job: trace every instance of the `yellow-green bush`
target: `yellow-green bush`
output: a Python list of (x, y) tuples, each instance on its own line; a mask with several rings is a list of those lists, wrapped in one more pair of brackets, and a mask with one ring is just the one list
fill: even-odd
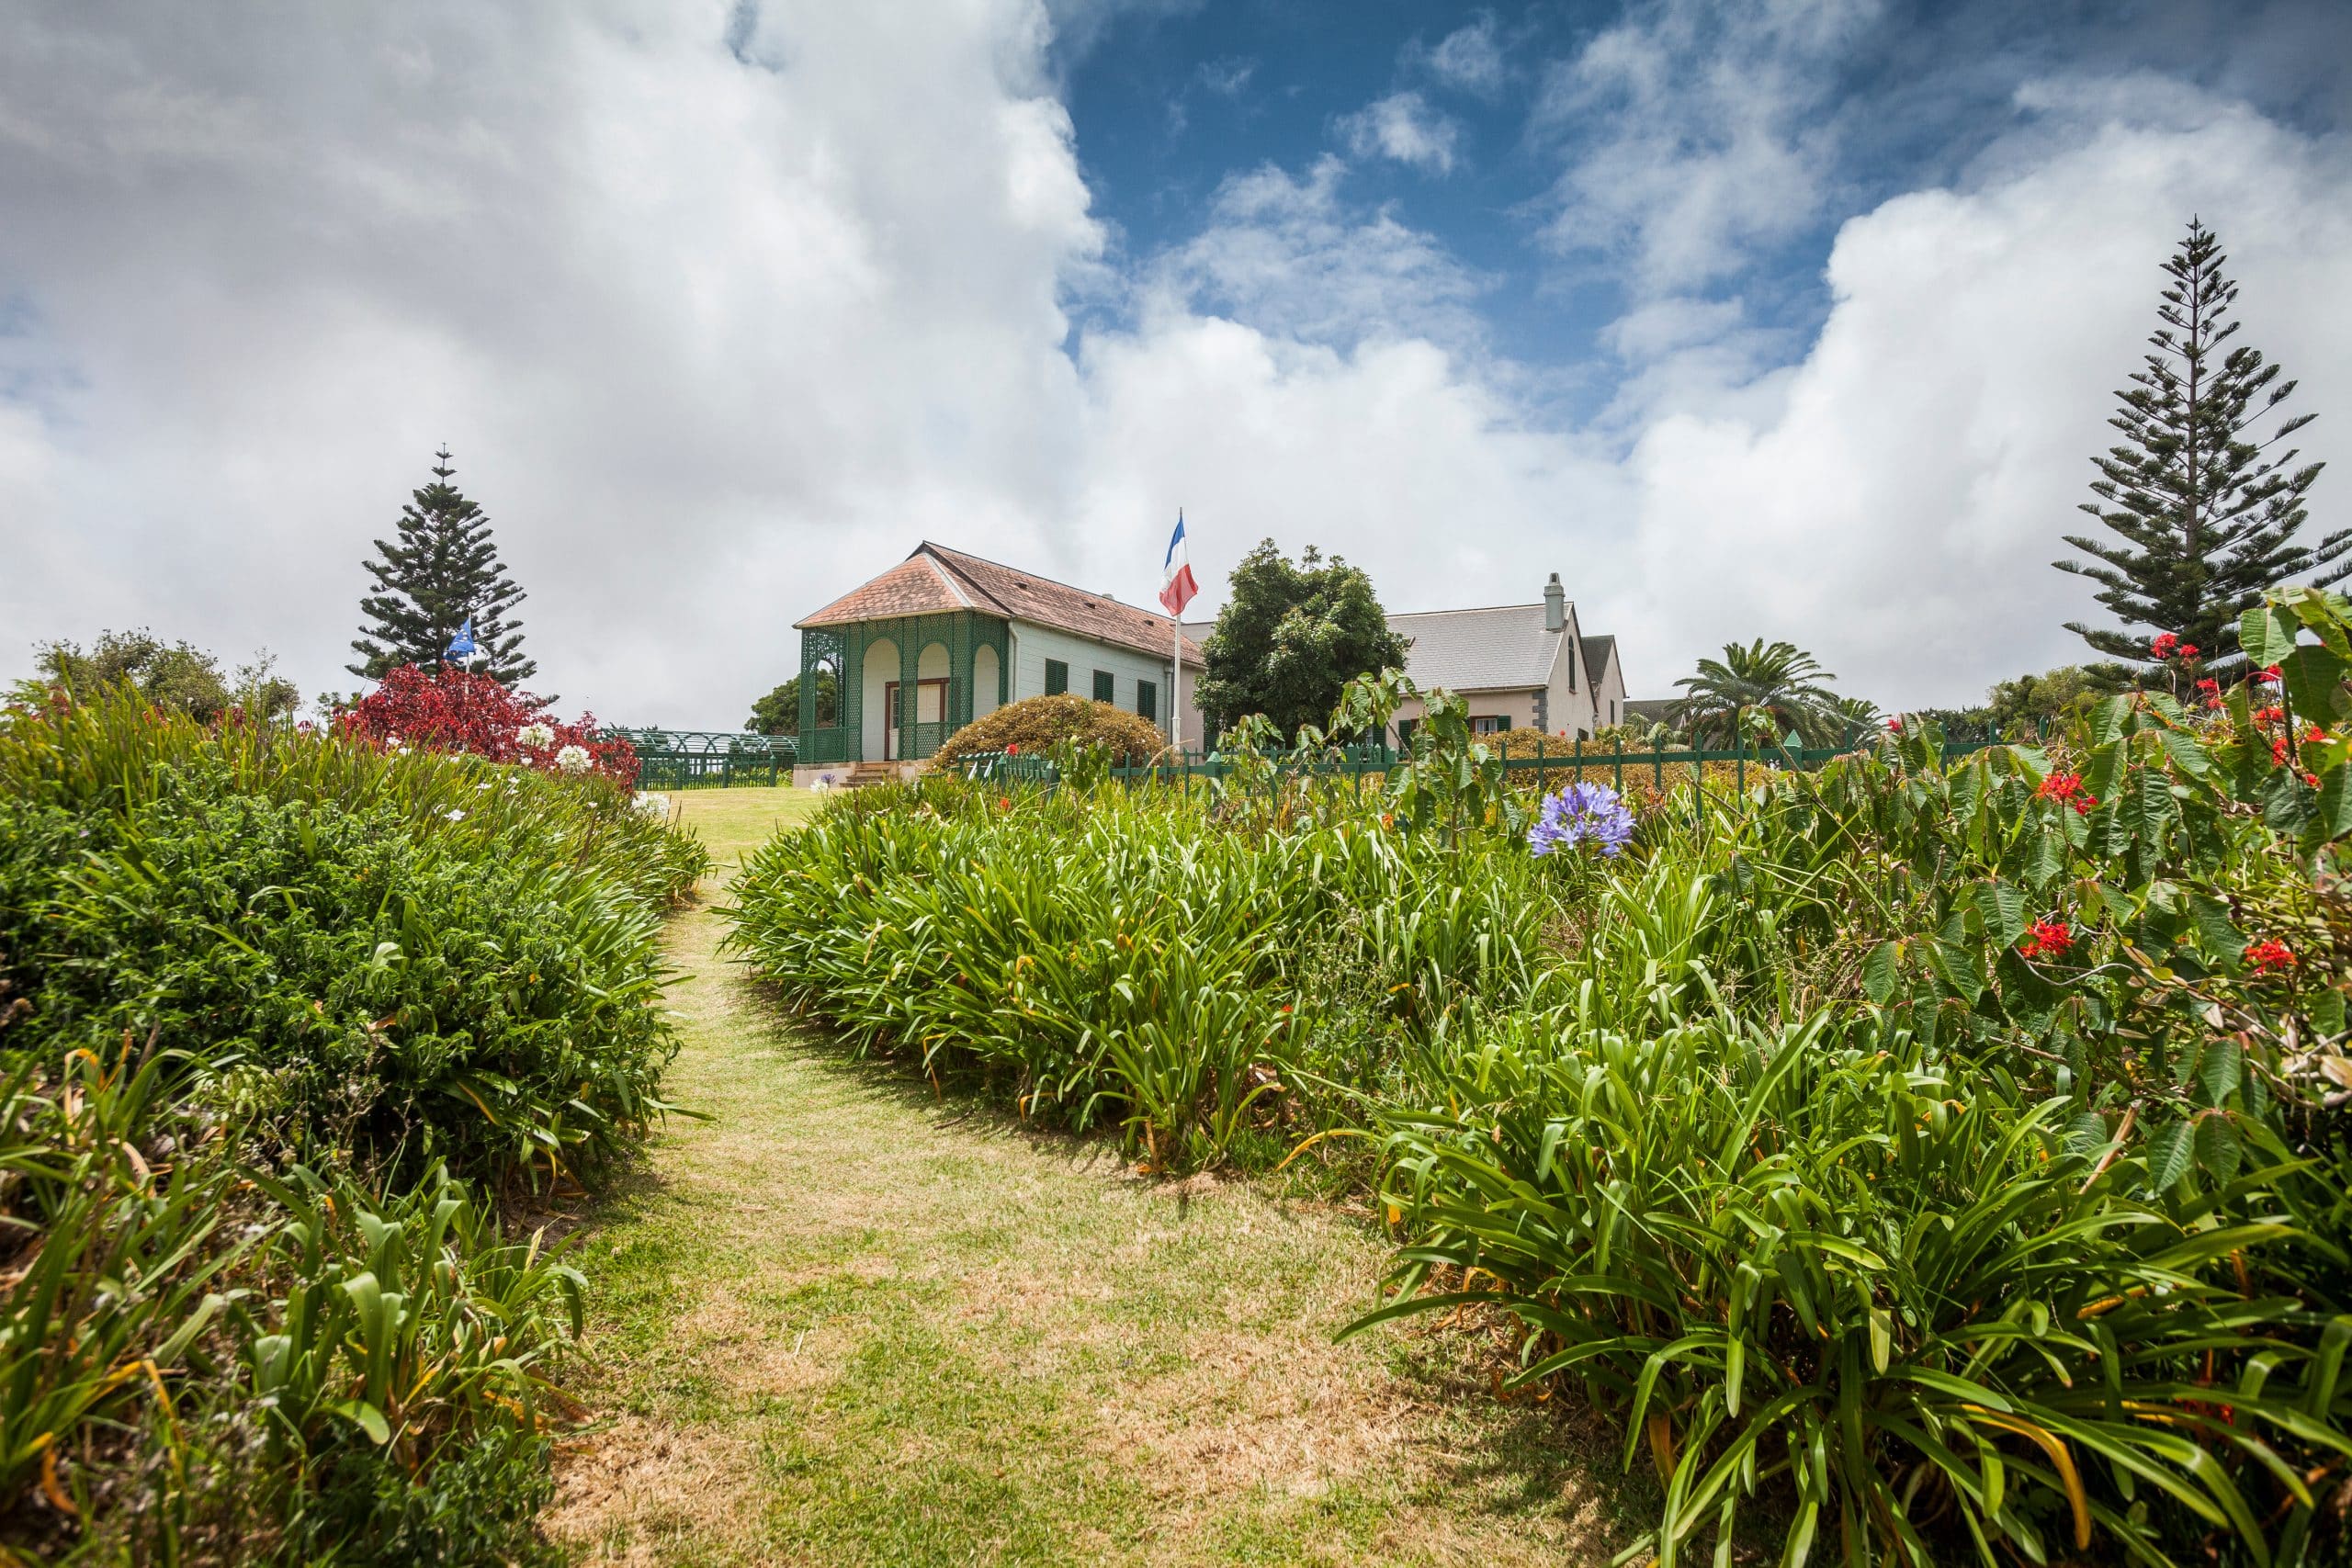
[(1064, 739), (1105, 749), (1115, 762), (1140, 763), (1153, 760), (1167, 745), (1165, 733), (1140, 716), (1071, 693), (1028, 698), (1001, 707), (953, 733), (941, 747), (934, 761), (944, 765), (963, 758), (1001, 752), (1016, 745), (1023, 753), (1043, 753)]

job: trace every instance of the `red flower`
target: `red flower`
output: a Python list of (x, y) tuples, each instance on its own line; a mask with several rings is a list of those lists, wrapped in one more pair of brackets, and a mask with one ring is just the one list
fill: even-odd
[(2054, 773), (2045, 777), (2036, 792), (2039, 798), (2056, 800), (2069, 805), (2079, 814), (2086, 814), (2098, 804), (2096, 796), (2087, 793), (2079, 775), (2068, 773)]
[[(545, 700), (510, 689), (488, 675), (451, 668), (434, 675), (414, 665), (389, 671), (374, 692), (336, 716), (335, 727), (342, 735), (380, 748), (394, 746), (477, 755), (496, 762), (524, 764), (545, 770), (563, 749), (576, 745), (588, 754), (593, 770), (626, 787), (633, 785), (639, 768), (636, 752), (626, 738), (602, 736), (591, 714), (571, 724), (559, 723), (547, 715)], [(553, 733), (550, 746), (526, 750), (517, 737), (522, 728), (542, 723)]]
[(1001, 796), (998, 803), (1001, 810), (1009, 810), (1011, 804), (1009, 797)]
[(2265, 724), (2283, 722), (2284, 716), (2283, 708), (2276, 705), (2272, 705), (2255, 711), (2251, 716), (2255, 723)]
[(2292, 968), (2299, 962), (2291, 950), (2277, 939), (2263, 939), (2248, 944), (2244, 951), (2244, 960), (2257, 975)]
[(1011, 743), (1005, 749), (1005, 756), (1017, 756), (1020, 752), (1020, 746), (1016, 743)]
[(2301, 739), (2305, 744), (2317, 744), (2324, 743), (2327, 738), (2324, 731), (2314, 723), (2308, 726)]
[(2220, 695), (2214, 695), (2208, 698), (2205, 705), (2211, 710), (2222, 710), (2225, 705), (2224, 700)]
[(2302, 775), (2303, 782), (2310, 787), (2316, 789), (2320, 786), (2320, 778), (2315, 773), (2305, 772)]
[(2290, 739), (2284, 736), (2274, 737), (2271, 742), (2271, 752), (2274, 764), (2282, 764), (2286, 761), (2290, 747)]
[(1884, 721), (1885, 728), (1891, 732), (1899, 732), (1901, 728), (1901, 718), (1890, 716)]
[(2210, 692), (2219, 692), (2219, 683), (2217, 680), (2209, 677), (2200, 679), (2196, 683), (2196, 690)]
[(2156, 636), (2151, 646), (2151, 652), (2155, 658), (2162, 660), (2171, 658), (2179, 645), (2179, 639), (2175, 633), (2166, 632)]
[(2042, 956), (2064, 957), (2075, 941), (2067, 921), (2037, 921), (2030, 927), (2029, 935), (2018, 949), (2021, 956), (2030, 958)]
[(2255, 673), (2252, 679), (2256, 682), (2277, 684), (2282, 682), (2281, 667), (2276, 663)]
[(2193, 663), (2199, 659), (2199, 651), (2194, 644), (2181, 643), (2178, 647), (2178, 656), (2184, 663)]

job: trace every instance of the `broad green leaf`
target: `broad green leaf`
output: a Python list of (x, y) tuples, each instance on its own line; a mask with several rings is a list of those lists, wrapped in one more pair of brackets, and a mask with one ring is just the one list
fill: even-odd
[(2306, 721), (2328, 722), (2335, 716), (2334, 698), (2346, 675), (2346, 661), (2324, 647), (2307, 646), (2295, 649), (2280, 664), (2298, 726)]
[(2282, 661), (2296, 647), (2298, 629), (2297, 618), (2278, 605), (2246, 610), (2240, 617), (2239, 632), (2242, 650), (2257, 669)]
[(2208, 1105), (2220, 1106), (2240, 1087), (2243, 1072), (2242, 1051), (2235, 1039), (2224, 1037), (2207, 1042), (2199, 1071), (2199, 1080), (2206, 1094)]
[(1872, 1003), (1881, 1006), (1888, 1005), (1894, 993), (1902, 953), (1901, 943), (1889, 940), (1877, 944), (1866, 957), (1862, 971), (1862, 982), (1866, 995)]
[(2343, 763), (2329, 769), (2322, 774), (2322, 784), (2305, 829), (2304, 844), (2309, 849), (2352, 835), (2352, 763)]
[(2160, 1194), (2167, 1191), (2185, 1176), (2192, 1162), (2193, 1122), (2183, 1120), (2171, 1122), (2156, 1131), (2149, 1139), (2147, 1156), (2147, 1178), (2150, 1188)]
[(390, 1429), (384, 1415), (376, 1405), (362, 1400), (344, 1400), (331, 1407), (337, 1413), (355, 1422), (375, 1444), (380, 1446), (390, 1442)]
[(2190, 893), (2188, 899), (2189, 909), (2199, 937), (2210, 957), (2223, 966), (2234, 968), (2245, 944), (2245, 939), (2232, 922), (2228, 905), (2223, 901), (2202, 893)]
[(1973, 890), (1973, 898), (1988, 931), (2002, 947), (2014, 947), (2022, 941), (2027, 928), (2026, 908), (2023, 895), (2017, 887), (1992, 879), (1977, 882)]
[(2224, 1183), (2234, 1178), (2242, 1163), (2243, 1152), (2241, 1140), (2226, 1114), (2215, 1112), (2200, 1116), (2196, 1122), (2195, 1145), (2198, 1164), (2217, 1180)]

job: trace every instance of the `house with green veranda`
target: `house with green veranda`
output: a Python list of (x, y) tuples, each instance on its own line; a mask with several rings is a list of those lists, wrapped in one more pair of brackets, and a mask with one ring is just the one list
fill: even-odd
[[(1176, 626), (1166, 615), (926, 541), (898, 565), (796, 623), (801, 637), (800, 722), (794, 777), (804, 785), (830, 773), (839, 782), (853, 773), (912, 772), (955, 730), (1006, 704), (1035, 695), (1071, 692), (1133, 712), (1165, 729), (1174, 692)], [(1188, 673), (1199, 664), (1201, 648), (1188, 638), (1182, 652)]]

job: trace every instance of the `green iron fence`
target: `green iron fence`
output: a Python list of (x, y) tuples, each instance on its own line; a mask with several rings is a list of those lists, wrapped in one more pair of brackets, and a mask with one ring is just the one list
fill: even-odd
[(797, 755), (795, 738), (732, 732), (714, 732), (652, 728), (621, 728), (613, 732), (631, 740), (639, 760), (639, 789), (665, 790), (788, 783)]
[[(1849, 729), (1844, 745), (1807, 748), (1794, 734), (1777, 743), (1750, 743), (1728, 749), (1667, 748), (1662, 742), (1646, 750), (1629, 750), (1581, 741), (1539, 742), (1515, 750), (1499, 742), (1493, 750), (1510, 779), (1532, 784), (1539, 792), (1579, 781), (1606, 782), (1622, 793), (1630, 782), (1647, 782), (1657, 791), (1692, 779), (1719, 784), (1727, 771), (1733, 789), (1745, 791), (1750, 769), (1762, 773), (1792, 769), (1809, 771), (1859, 749), (1862, 733)], [(1400, 754), (1395, 747), (1378, 743), (1338, 748), (1322, 758), (1305, 761), (1278, 754), (1252, 766), (1271, 766), (1275, 779), (1308, 774), (1346, 779), (1359, 790), (1396, 765)], [(1128, 788), (1154, 783), (1189, 789), (1193, 780), (1216, 781), (1234, 773), (1240, 764), (1220, 753), (1187, 752), (1147, 764), (1113, 766), (1108, 778)], [(958, 769), (971, 778), (1055, 786), (1060, 780), (1045, 755), (993, 756), (965, 760)], [(1945, 762), (1994, 746), (2033, 743), (2045, 737), (2047, 727), (2038, 727), (2034, 735), (2003, 739), (1996, 732), (1941, 742)]]

